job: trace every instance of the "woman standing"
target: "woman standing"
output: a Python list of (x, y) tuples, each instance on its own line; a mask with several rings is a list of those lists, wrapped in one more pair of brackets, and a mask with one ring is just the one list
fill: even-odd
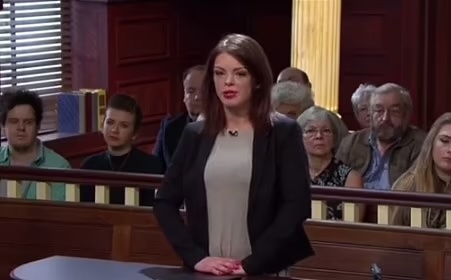
[[(185, 128), (172, 162), (167, 171), (162, 187), (157, 193), (155, 204), (155, 213), (164, 233), (185, 265), (198, 271), (217, 275), (277, 273), (298, 261), (314, 254), (302, 224), (311, 214), (311, 198), (308, 162), (302, 141), (300, 128), (295, 121), (280, 116), (274, 117), (271, 113), (270, 91), (272, 84), (272, 73), (266, 56), (260, 45), (253, 39), (243, 35), (233, 34), (224, 37), (212, 51), (207, 62), (207, 69), (202, 91), (203, 120), (190, 124)], [(185, 201), (187, 222), (186, 226), (179, 212), (180, 205)]]

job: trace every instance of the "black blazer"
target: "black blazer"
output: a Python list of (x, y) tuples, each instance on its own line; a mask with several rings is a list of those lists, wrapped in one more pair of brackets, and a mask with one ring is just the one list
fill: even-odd
[[(270, 130), (262, 136), (255, 135), (253, 146), (253, 166), (249, 198), (248, 220), (248, 228), (252, 251), (251, 255), (242, 260), (243, 267), (248, 275), (279, 272), (298, 261), (312, 255), (313, 250), (302, 224), (311, 214), (311, 194), (308, 161), (302, 141), (301, 129), (296, 122), (285, 117), (276, 117)], [(209, 255), (209, 246), (205, 182), (203, 178), (205, 166), (215, 141), (201, 133), (204, 123), (200, 121), (188, 125), (185, 129), (174, 156), (165, 176), (162, 187), (158, 190), (154, 206), (154, 211), (163, 231), (177, 253), (188, 267), (193, 268), (197, 262)], [(179, 207), (185, 200), (187, 221), (186, 226), (179, 212)]]
[(172, 158), (178, 144), (180, 138), (185, 127), (190, 121), (188, 114), (183, 114), (178, 116), (172, 117), (170, 116), (163, 119), (158, 134), (155, 146), (154, 147), (153, 154), (159, 157), (164, 166), (163, 166), (165, 171), (170, 162)]

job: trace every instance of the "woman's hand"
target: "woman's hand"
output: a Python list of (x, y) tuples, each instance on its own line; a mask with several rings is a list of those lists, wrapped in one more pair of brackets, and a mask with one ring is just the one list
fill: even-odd
[(243, 276), (247, 274), (246, 273), (243, 268), (241, 264), (240, 264), (237, 269), (236, 269), (231, 273), (234, 275), (239, 275)]
[(216, 275), (227, 275), (233, 273), (241, 268), (240, 261), (234, 260), (234, 259), (215, 257), (206, 257), (197, 263), (194, 268), (197, 271), (206, 273), (210, 273)]

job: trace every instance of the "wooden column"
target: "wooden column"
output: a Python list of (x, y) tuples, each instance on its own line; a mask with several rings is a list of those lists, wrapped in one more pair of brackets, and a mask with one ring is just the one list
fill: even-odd
[(307, 72), (311, 80), (315, 97), (316, 104), (336, 112), (338, 111), (339, 64), (340, 50), (341, 0), (293, 0), (292, 35), (292, 66), (299, 68)]

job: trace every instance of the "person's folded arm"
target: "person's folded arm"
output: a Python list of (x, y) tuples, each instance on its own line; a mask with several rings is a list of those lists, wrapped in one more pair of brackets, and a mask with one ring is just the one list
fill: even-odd
[(181, 215), (179, 210), (184, 200), (183, 189), (183, 176), (186, 163), (186, 156), (192, 148), (191, 145), (193, 143), (192, 139), (194, 132), (189, 130), (189, 128), (185, 128), (178, 145), (171, 163), (168, 167), (161, 187), (157, 190), (154, 205), (154, 213), (166, 237), (176, 252), (182, 259), (187, 267), (193, 268), (199, 261), (208, 256), (207, 252), (195, 243)]
[(288, 128), (290, 131), (282, 143), (278, 143), (277, 158), (277, 187), (280, 193), (279, 209), (275, 219), (271, 226), (259, 237), (252, 249), (252, 254), (243, 260), (243, 267), (246, 273), (250, 275), (263, 273), (266, 265), (278, 258), (277, 254), (283, 254), (282, 248), (286, 245), (286, 241), (291, 238), (295, 234), (296, 230), (303, 226), (303, 222), (311, 216), (311, 191), (308, 165), (308, 161), (302, 139), (301, 128), (295, 123)]

